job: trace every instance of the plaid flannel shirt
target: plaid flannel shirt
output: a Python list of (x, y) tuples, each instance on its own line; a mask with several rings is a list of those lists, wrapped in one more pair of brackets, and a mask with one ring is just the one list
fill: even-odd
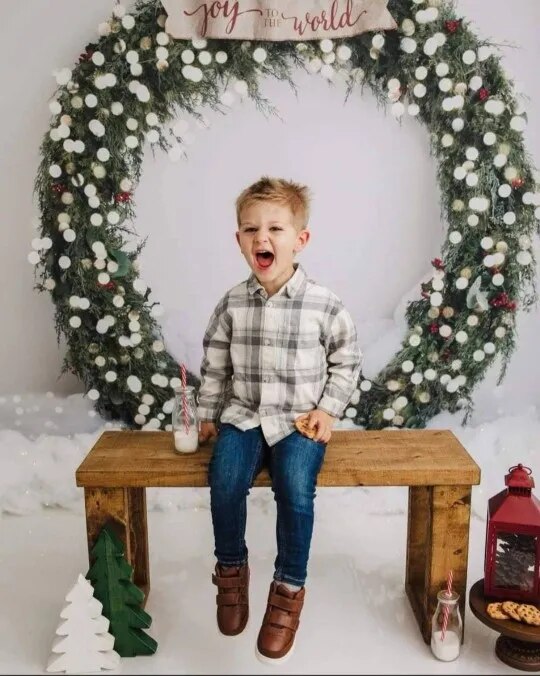
[(317, 408), (339, 418), (343, 413), (356, 387), (363, 359), (354, 322), (338, 297), (331, 291), (309, 279), (300, 264), (295, 264), (296, 270), (288, 282), (270, 298), (254, 274), (227, 292), (217, 305), (209, 321), (203, 340), (204, 354), (201, 365), (201, 381), (198, 400), (198, 413), (200, 421), (231, 423), (243, 431), (260, 425), (267, 443), (272, 446), (295, 430), (294, 420), (300, 415)]

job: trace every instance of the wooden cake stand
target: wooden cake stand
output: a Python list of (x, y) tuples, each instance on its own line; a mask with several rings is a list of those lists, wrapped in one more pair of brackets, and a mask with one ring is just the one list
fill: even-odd
[(480, 578), (471, 588), (469, 595), (469, 605), (474, 615), (484, 624), (500, 633), (495, 646), (495, 652), (501, 661), (516, 669), (527, 671), (540, 671), (540, 626), (532, 626), (512, 619), (502, 620), (495, 619), (489, 616), (486, 609), (488, 603), (502, 600), (484, 596), (484, 580)]

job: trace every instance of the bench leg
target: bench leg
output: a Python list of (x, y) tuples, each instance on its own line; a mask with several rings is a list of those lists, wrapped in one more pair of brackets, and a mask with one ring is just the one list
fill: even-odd
[(111, 526), (124, 545), (126, 559), (133, 568), (133, 581), (145, 594), (145, 605), (150, 589), (147, 520), (145, 487), (141, 488), (85, 488), (85, 498), (86, 520), (89, 560), (91, 560), (91, 551), (102, 528), (107, 524)]
[(438, 591), (445, 588), (448, 571), (453, 570), (453, 589), (461, 595), (459, 603), (463, 622), (465, 617), (469, 531), (470, 517), (471, 486), (454, 485), (454, 486), (409, 487), (409, 496), (406, 573), (405, 588), (426, 644), (430, 642), (431, 630), (431, 619), (436, 607)]

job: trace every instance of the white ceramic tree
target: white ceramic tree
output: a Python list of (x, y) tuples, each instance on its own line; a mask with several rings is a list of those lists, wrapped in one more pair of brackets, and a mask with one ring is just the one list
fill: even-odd
[(94, 597), (94, 590), (92, 585), (83, 575), (79, 574), (77, 581), (65, 597), (67, 603), (59, 614), (63, 621), (58, 625), (52, 647), (52, 652), (47, 665), (47, 672), (62, 672), (67, 674), (99, 672), (103, 669), (114, 669), (120, 664), (120, 655), (113, 650), (115, 639), (113, 635), (108, 633), (109, 621), (102, 613), (102, 603)]

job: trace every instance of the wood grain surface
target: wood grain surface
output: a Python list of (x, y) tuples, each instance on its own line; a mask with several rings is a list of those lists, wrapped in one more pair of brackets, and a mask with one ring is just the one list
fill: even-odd
[[(327, 448), (324, 463), (318, 479), (318, 486), (402, 486), (475, 485), (480, 483), (480, 468), (452, 432), (448, 430), (392, 430), (386, 431), (342, 430), (334, 431)], [(175, 453), (172, 434), (164, 431), (108, 431), (103, 433), (76, 471), (76, 486), (91, 487), (207, 487), (207, 474), (212, 444), (203, 445), (193, 454)], [(270, 480), (264, 468), (255, 481), (255, 486), (270, 486)]]

